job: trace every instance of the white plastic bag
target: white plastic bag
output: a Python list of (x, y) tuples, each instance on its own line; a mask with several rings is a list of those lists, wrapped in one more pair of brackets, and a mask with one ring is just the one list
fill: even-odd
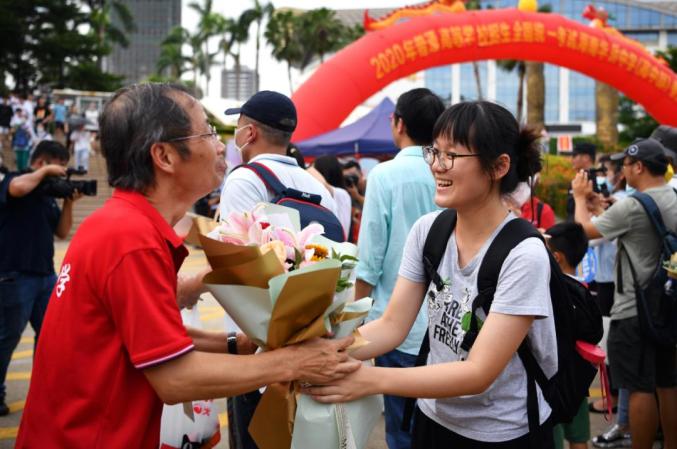
[[(160, 449), (189, 449), (193, 448), (210, 449), (220, 442), (220, 427), (217, 411), (212, 400), (202, 400), (189, 403), (164, 406), (161, 420)], [(181, 313), (184, 324), (197, 328), (202, 328), (197, 306), (190, 309), (183, 309)]]

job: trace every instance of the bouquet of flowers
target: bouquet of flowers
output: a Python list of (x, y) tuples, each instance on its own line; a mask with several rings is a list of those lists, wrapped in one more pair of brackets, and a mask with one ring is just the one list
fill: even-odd
[[(352, 334), (366, 316), (372, 304), (370, 297), (353, 301), (357, 247), (349, 243), (338, 243), (322, 237), (323, 227), (318, 224), (312, 224), (301, 230), (298, 211), (277, 205), (263, 204), (249, 212), (230, 215), (207, 235), (200, 234), (199, 238), (213, 271), (203, 278), (206, 286), (246, 335), (261, 348), (274, 349), (331, 333), (336, 339)], [(380, 396), (368, 397), (348, 404), (324, 405), (299, 395), (295, 384), (270, 384), (266, 389), (249, 427), (250, 433), (261, 449), (362, 448), (380, 415), (382, 400)], [(355, 345), (365, 343), (358, 338)]]

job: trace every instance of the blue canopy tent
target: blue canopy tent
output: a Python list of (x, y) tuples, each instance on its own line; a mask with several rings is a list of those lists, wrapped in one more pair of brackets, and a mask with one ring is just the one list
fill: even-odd
[(393, 154), (398, 151), (393, 142), (390, 125), (390, 117), (395, 108), (394, 103), (386, 96), (379, 105), (366, 115), (357, 121), (351, 124), (303, 141), (296, 143), (304, 157), (317, 157), (328, 154), (337, 156), (348, 155), (360, 155)]

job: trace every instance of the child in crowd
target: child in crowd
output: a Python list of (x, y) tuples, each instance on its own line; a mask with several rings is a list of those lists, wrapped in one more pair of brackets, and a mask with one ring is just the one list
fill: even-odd
[[(575, 278), (576, 268), (584, 258), (588, 248), (588, 239), (581, 225), (573, 222), (563, 222), (546, 229), (546, 235), (548, 246), (563, 273)], [(569, 443), (569, 449), (587, 449), (587, 442), (590, 438), (590, 423), (587, 399), (584, 399), (574, 419), (570, 423), (555, 425), (554, 430), (555, 445), (556, 449), (563, 449), (565, 438)], [(589, 300), (593, 301), (591, 295)]]
[(74, 130), (71, 134), (70, 138), (75, 158), (75, 168), (82, 168), (87, 171), (89, 170), (89, 159), (91, 147), (90, 147), (92, 135), (90, 131), (83, 125)]
[(538, 403), (540, 422), (530, 435), (527, 414), (527, 374), (516, 350), (527, 336), (532, 352), (547, 377), (557, 371), (557, 346), (549, 287), (550, 267), (547, 250), (539, 238), (526, 238), (511, 251), (505, 260), (488, 315), (481, 308), (475, 315), (484, 322), (470, 350), (464, 350), (461, 344), (468, 307), (477, 294), (477, 275), (488, 248), (502, 229), (516, 218), (502, 203), (502, 198), (540, 169), (539, 135), (527, 128), (522, 128), (507, 109), (484, 100), (454, 104), (440, 116), (433, 130), (434, 145), (423, 149), (425, 161), (429, 164), (436, 183), (435, 202), (439, 207), (456, 210), (456, 223), (437, 271), (446, 287), (436, 291), (437, 281), (428, 296), (423, 258), (424, 241), (440, 211), (425, 215), (416, 222), (407, 239), (396, 285), (383, 316), (362, 326), (359, 331), (369, 343), (352, 354), (356, 358), (366, 360), (393, 350), (405, 339), (421, 307), (428, 309), (430, 350), (426, 366), (410, 368), (388, 368), (364, 366), (341, 381), (329, 385), (304, 388), (304, 392), (323, 402), (344, 402), (368, 395), (381, 393), (418, 399), (413, 424), (412, 448), (496, 449), (553, 448), (550, 405), (540, 397)]

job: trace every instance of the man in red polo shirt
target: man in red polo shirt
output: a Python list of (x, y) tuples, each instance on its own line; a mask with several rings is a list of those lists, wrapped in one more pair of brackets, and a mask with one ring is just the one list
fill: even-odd
[[(116, 189), (111, 200), (82, 223), (69, 246), (44, 320), (29, 392), (16, 444), (20, 449), (37, 448), (133, 448), (156, 449), (158, 445), (162, 404), (235, 395), (271, 383), (297, 379), (320, 384), (358, 369), (359, 363), (350, 360), (342, 350), (351, 342), (349, 338), (335, 341), (321, 339), (257, 355), (231, 355), (210, 353), (206, 351), (225, 351), (226, 342), (222, 335), (204, 336), (192, 341), (183, 327), (176, 301), (176, 274), (188, 252), (172, 228), (195, 201), (219, 185), (225, 172), (224, 148), (199, 103), (175, 85), (147, 84), (120, 89), (108, 103), (100, 119), (101, 147), (106, 158), (110, 184)], [(246, 338), (241, 336), (239, 342), (243, 348)]]

